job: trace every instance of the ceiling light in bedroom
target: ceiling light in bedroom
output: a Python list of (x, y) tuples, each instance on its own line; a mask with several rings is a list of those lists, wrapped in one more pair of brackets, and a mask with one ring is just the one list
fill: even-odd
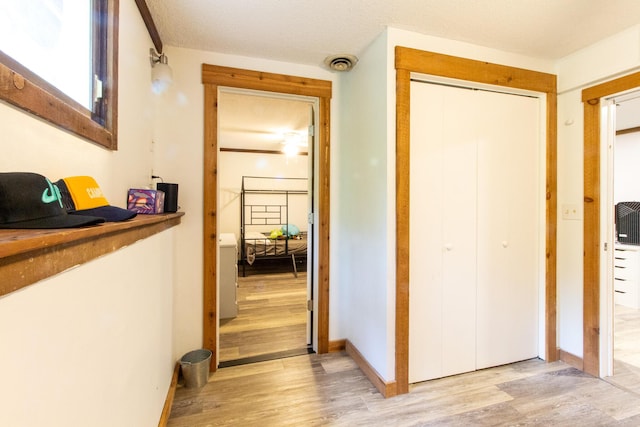
[(298, 155), (300, 150), (298, 146), (294, 144), (285, 144), (282, 149), (282, 152), (288, 157), (292, 157)]
[(286, 156), (290, 157), (298, 155), (300, 151), (301, 147), (308, 145), (303, 140), (303, 138), (301, 134), (294, 132), (287, 132), (284, 136), (282, 151)]
[(172, 82), (172, 71), (168, 64), (168, 60), (165, 54), (163, 53), (158, 54), (154, 48), (150, 48), (150, 60), (152, 68), (152, 89), (154, 93), (159, 94), (165, 91)]

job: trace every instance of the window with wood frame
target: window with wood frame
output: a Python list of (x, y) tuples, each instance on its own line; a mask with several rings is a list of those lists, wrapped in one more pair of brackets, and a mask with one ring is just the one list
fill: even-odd
[(118, 0), (87, 0), (82, 2), (66, 0), (33, 0), (26, 2), (0, 2), (0, 99), (46, 120), (85, 139), (112, 150), (117, 149), (117, 80)]

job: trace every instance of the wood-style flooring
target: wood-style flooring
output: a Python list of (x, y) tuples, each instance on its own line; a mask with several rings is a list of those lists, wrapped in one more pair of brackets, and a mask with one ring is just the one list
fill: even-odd
[(305, 349), (307, 345), (307, 297), (306, 272), (300, 271), (296, 278), (292, 272), (280, 273), (257, 274), (253, 272), (246, 277), (238, 277), (237, 299), (238, 303), (238, 317), (220, 320), (219, 337), (219, 361), (223, 362), (294, 350)]
[[(224, 368), (210, 375), (208, 384), (200, 389), (188, 389), (178, 385), (168, 426), (177, 427), (231, 426), (394, 426), (627, 426), (640, 426), (640, 350), (636, 338), (640, 332), (640, 311), (621, 308), (616, 311), (615, 365), (616, 375), (601, 381), (562, 362), (549, 363), (536, 359), (411, 385), (409, 394), (386, 399), (381, 396), (351, 358), (343, 352), (319, 355), (313, 354)], [(252, 350), (237, 350), (237, 354), (250, 354)], [(254, 286), (260, 287), (261, 277)]]
[(626, 307), (619, 305), (615, 305), (614, 328), (614, 376), (605, 378), (607, 381), (640, 394), (640, 310)]
[(208, 384), (200, 389), (177, 388), (169, 425), (175, 427), (234, 426), (552, 426), (640, 426), (640, 395), (588, 375), (561, 362), (549, 363), (536, 359), (412, 385), (408, 394), (386, 399), (379, 394), (349, 356), (341, 352), (319, 355), (314, 354), (220, 369), (210, 376)]

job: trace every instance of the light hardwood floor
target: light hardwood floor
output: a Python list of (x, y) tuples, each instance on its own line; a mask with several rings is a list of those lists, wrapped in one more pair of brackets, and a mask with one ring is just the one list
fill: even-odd
[[(640, 333), (640, 311), (621, 308), (616, 311), (615, 376), (604, 381), (590, 376), (561, 362), (548, 363), (535, 359), (412, 385), (408, 394), (385, 399), (379, 394), (350, 357), (343, 352), (320, 355), (306, 355), (220, 369), (210, 376), (208, 384), (200, 389), (187, 389), (178, 385), (168, 426), (179, 427), (232, 426), (550, 426), (640, 426), (640, 349), (631, 343)], [(278, 286), (270, 287), (267, 278), (253, 276), (246, 279), (254, 285), (245, 287), (248, 306), (258, 305), (257, 300), (273, 308), (278, 293), (288, 294)], [(230, 351), (234, 354), (254, 354), (248, 349)]]
[(246, 277), (238, 277), (238, 317), (221, 320), (219, 332), (219, 361), (224, 362), (291, 350), (306, 349), (307, 341), (306, 272), (301, 271), (296, 278), (293, 273), (250, 274)]
[(628, 389), (640, 394), (640, 310), (617, 305), (615, 306), (614, 326), (614, 376), (606, 378), (607, 381), (620, 387)]
[(499, 426), (640, 426), (640, 395), (588, 375), (561, 362), (548, 363), (536, 359), (412, 385), (409, 394), (384, 399), (344, 352), (319, 355), (308, 355), (220, 369), (210, 376), (208, 384), (199, 390), (178, 388), (168, 426), (177, 427), (236, 426)]

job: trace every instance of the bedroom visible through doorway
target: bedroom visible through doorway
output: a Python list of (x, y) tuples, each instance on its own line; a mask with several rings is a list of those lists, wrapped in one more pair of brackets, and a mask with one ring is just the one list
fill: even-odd
[(307, 269), (307, 264), (312, 265), (313, 228), (309, 221), (313, 211), (313, 143), (314, 101), (305, 97), (285, 96), (254, 91), (220, 88), (218, 107), (219, 150), (218, 169), (219, 292), (219, 367), (290, 356), (312, 351), (312, 314), (308, 309), (312, 296), (313, 268)]

